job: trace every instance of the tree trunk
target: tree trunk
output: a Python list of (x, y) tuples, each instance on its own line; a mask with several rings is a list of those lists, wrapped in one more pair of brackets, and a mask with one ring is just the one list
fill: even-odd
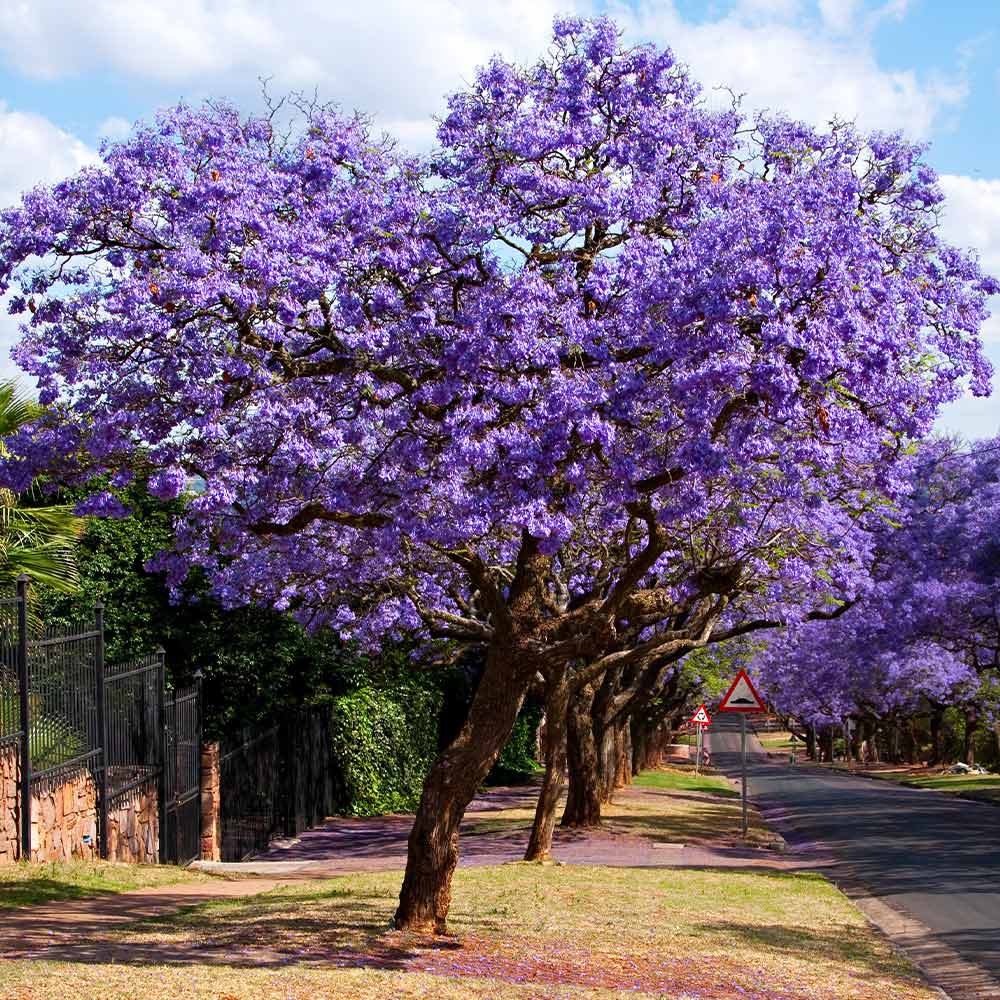
[(592, 685), (588, 685), (572, 698), (567, 716), (567, 758), (569, 777), (567, 799), (561, 823), (565, 827), (595, 827), (601, 824), (601, 784), (598, 760), (599, 756), (591, 711), (595, 692)]
[(452, 877), (458, 861), (459, 826), (466, 808), (508, 740), (534, 672), (516, 657), (509, 646), (498, 644), (488, 651), (485, 667), (464, 724), (458, 735), (436, 760), (427, 776), (408, 842), (407, 864), (394, 922), (397, 929), (423, 933), (446, 934), (446, 920), (451, 898)]
[(934, 765), (939, 765), (942, 761), (942, 728), (944, 709), (936, 706), (932, 710), (930, 721), (930, 727), (932, 752), (930, 764)]
[(567, 759), (567, 718), (571, 690), (564, 670), (547, 686), (545, 711), (547, 721), (544, 751), (545, 772), (537, 804), (531, 834), (525, 856), (525, 861), (541, 861), (550, 858), (557, 806), (564, 784), (564, 775)]
[(965, 710), (964, 754), (963, 759), (967, 765), (972, 766), (975, 762), (974, 739), (975, 732), (978, 727), (978, 714), (974, 708), (969, 708)]
[(632, 777), (632, 759), (633, 751), (630, 725), (628, 719), (618, 727), (619, 761), (616, 788), (631, 785)]
[(817, 760), (817, 747), (816, 732), (814, 727), (810, 725), (807, 729), (806, 734), (806, 752), (809, 759), (813, 760)]
[(646, 765), (652, 744), (652, 736), (649, 725), (640, 721), (632, 721), (630, 725), (631, 731), (631, 752), (630, 768), (632, 776), (638, 776)]

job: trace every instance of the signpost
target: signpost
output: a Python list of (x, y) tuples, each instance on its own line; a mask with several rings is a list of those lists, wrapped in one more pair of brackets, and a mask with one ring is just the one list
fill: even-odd
[(711, 724), (711, 719), (704, 704), (701, 704), (689, 721), (690, 724), (695, 726), (697, 735), (696, 744), (696, 765), (695, 770), (697, 776), (700, 772), (700, 767), (702, 755), (704, 729)]
[(748, 827), (746, 727), (746, 713), (766, 712), (766, 706), (745, 671), (741, 669), (723, 698), (719, 706), (719, 711), (739, 713), (741, 722), (742, 796), (742, 836), (746, 838)]

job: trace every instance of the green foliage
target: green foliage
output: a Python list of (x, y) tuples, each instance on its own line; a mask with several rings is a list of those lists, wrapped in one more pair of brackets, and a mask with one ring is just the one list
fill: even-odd
[[(21, 497), (6, 489), (0, 489), (0, 585), (10, 590), (21, 573), (27, 575), (32, 583), (42, 585), (56, 591), (72, 592), (77, 584), (77, 569), (74, 556), (76, 544), (85, 524), (84, 519), (75, 516), (71, 505), (54, 505), (43, 503), (34, 485)], [(44, 410), (35, 400), (19, 389), (17, 380), (0, 380), (0, 455), (8, 455), (4, 441), (24, 424), (38, 417)], [(34, 619), (34, 585), (29, 592), (32, 597), (32, 618)]]
[(487, 785), (508, 785), (525, 783), (541, 766), (536, 758), (537, 733), (543, 714), (542, 707), (528, 703), (523, 706), (507, 743), (486, 779)]
[(332, 740), (334, 755), (340, 760), (344, 782), (342, 811), (354, 815), (372, 815), (413, 810), (418, 802), (425, 776), (438, 751), (438, 724), (442, 703), (441, 693), (411, 681), (396, 685), (390, 690), (363, 687), (333, 699), (334, 725)]

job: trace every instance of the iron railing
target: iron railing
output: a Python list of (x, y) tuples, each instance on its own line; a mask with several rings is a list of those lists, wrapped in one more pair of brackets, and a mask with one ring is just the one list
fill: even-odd
[[(121, 663), (105, 665), (103, 605), (96, 605), (93, 621), (45, 628), (38, 637), (27, 634), (27, 579), (20, 578), (15, 597), (0, 597), (0, 748), (17, 746), (19, 855), (30, 858), (32, 793), (87, 773), (96, 788), (98, 852), (103, 859), (109, 855), (109, 811), (123, 805), (144, 788), (155, 786), (160, 809), (160, 859), (185, 862), (198, 855), (197, 836), (190, 832), (200, 823), (198, 795), (200, 756), (200, 685), (168, 695), (165, 691), (165, 655), (163, 650)], [(163, 827), (171, 827), (169, 844), (163, 837)]]

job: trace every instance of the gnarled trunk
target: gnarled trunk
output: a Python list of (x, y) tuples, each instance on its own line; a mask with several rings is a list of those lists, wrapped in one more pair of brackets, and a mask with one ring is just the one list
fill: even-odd
[(964, 713), (965, 720), (964, 735), (963, 760), (967, 765), (971, 766), (975, 763), (974, 736), (979, 724), (978, 714), (974, 708), (967, 708)]
[(590, 827), (599, 826), (601, 822), (601, 778), (599, 770), (599, 757), (591, 710), (594, 698), (593, 685), (587, 685), (571, 699), (567, 717), (567, 759), (569, 778), (567, 800), (560, 825), (568, 827)]
[(547, 685), (545, 708), (547, 723), (545, 733), (544, 754), (545, 772), (536, 808), (531, 834), (525, 856), (525, 861), (541, 861), (550, 858), (558, 801), (564, 785), (564, 774), (567, 758), (567, 716), (571, 690), (564, 671)]
[(408, 844), (407, 864), (394, 921), (397, 929), (426, 933), (446, 934), (446, 919), (451, 899), (451, 882), (458, 860), (459, 825), (467, 807), (509, 738), (533, 673), (517, 662), (509, 646), (498, 644), (487, 653), (486, 664), (465, 722), (457, 736), (438, 758), (427, 775)]
[(937, 765), (942, 762), (943, 755), (942, 746), (942, 728), (944, 712), (943, 706), (934, 706), (930, 718), (931, 750), (931, 757), (930, 764)]

